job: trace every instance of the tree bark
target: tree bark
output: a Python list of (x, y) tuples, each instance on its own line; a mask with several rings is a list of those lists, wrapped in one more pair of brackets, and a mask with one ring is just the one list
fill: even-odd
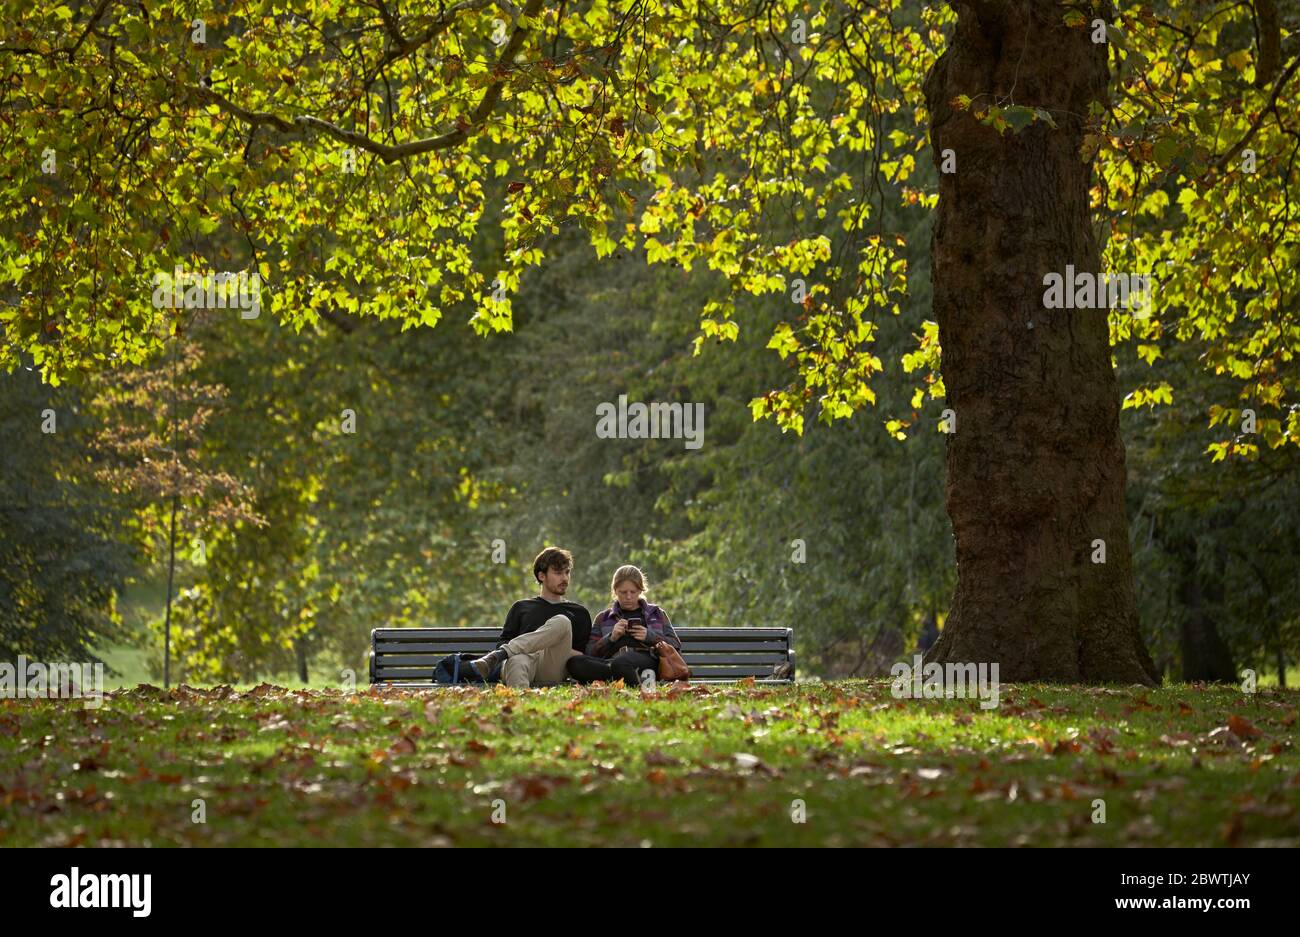
[(1180, 629), (1181, 675), (1184, 682), (1206, 681), (1236, 683), (1236, 672), (1230, 650), (1218, 631), (1215, 619), (1222, 607), (1223, 594), (1222, 573), (1223, 565), (1221, 560), (1209, 574), (1199, 568), (1197, 542), (1191, 537), (1179, 541), (1178, 552), (1180, 568), (1179, 599), (1185, 610)]
[[(925, 81), (934, 158), (941, 169), (945, 149), (956, 155), (956, 172), (940, 173), (938, 213), (932, 239), (934, 307), (939, 327), (947, 405), (956, 413), (956, 432), (947, 437), (947, 507), (954, 531), (958, 578), (951, 613), (926, 662), (998, 662), (1002, 681), (1112, 682), (1156, 684), (1159, 677), (1139, 634), (1124, 495), (1125, 455), (1119, 432), (1120, 399), (1111, 362), (1106, 309), (1045, 309), (1043, 277), (1049, 272), (1100, 271), (1100, 251), (1091, 227), (1092, 167), (1078, 156), (1090, 103), (1107, 99), (1107, 45), (1092, 43), (1089, 29), (1064, 26), (1067, 4), (1048, 0), (972, 0), (954, 4), (959, 16), (954, 38)], [(992, 104), (1032, 106), (1048, 110), (1058, 128), (1040, 121), (1004, 134), (979, 122), (971, 112)], [(1105, 563), (1093, 563), (1095, 539), (1105, 543)], [(972, 99), (972, 109), (960, 110), (952, 100), (963, 93)]]
[(1182, 660), (1182, 680), (1187, 683), (1201, 681), (1235, 683), (1236, 673), (1228, 647), (1219, 633), (1212, 617), (1202, 602), (1199, 585), (1193, 585), (1193, 604), (1188, 610), (1188, 615), (1181, 624), (1180, 645)]

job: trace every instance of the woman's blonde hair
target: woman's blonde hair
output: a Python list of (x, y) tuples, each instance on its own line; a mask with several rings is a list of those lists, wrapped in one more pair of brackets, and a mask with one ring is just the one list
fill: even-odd
[(633, 582), (643, 594), (647, 589), (644, 575), (638, 567), (631, 565), (623, 565), (616, 570), (613, 576), (611, 584), (611, 594), (616, 596), (617, 587), (624, 582)]

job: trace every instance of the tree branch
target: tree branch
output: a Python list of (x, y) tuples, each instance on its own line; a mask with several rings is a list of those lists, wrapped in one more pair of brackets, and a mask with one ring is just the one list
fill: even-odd
[(1275, 84), (1267, 104), (1260, 112), (1243, 137), (1220, 158), (1216, 165), (1219, 171), (1223, 172), (1231, 161), (1245, 148), (1261, 126), (1265, 117), (1275, 106), (1281, 92), (1300, 66), (1300, 55), (1291, 61), (1291, 63)]
[(1275, 0), (1255, 0), (1254, 9), (1258, 27), (1258, 56), (1254, 86), (1258, 88), (1264, 88), (1276, 72), (1281, 60), (1281, 27)]
[(377, 0), (378, 8), (387, 30), (393, 42), (394, 46), (404, 46), (406, 41), (400, 31), (399, 24), (388, 9), (385, 0)]
[(79, 48), (104, 15), (113, 0), (100, 0), (89, 21), (84, 30), (74, 43), (67, 51), (69, 62), (72, 62)]
[[(431, 137), (390, 145), (312, 115), (284, 116), (268, 111), (256, 111), (241, 107), (208, 85), (188, 86), (190, 90), (204, 100), (251, 126), (264, 126), (285, 134), (302, 134), (309, 130), (319, 131), (346, 143), (372, 153), (389, 163), (422, 153), (451, 148), (465, 141), (490, 115), (500, 100), (504, 87), (504, 78), (497, 78), (488, 88), (472, 115), (453, 131)], [(494, 74), (510, 67), (524, 40), (526, 32), (523, 27), (517, 27), (498, 58)], [(529, 0), (523, 14), (529, 17), (536, 16), (544, 0)], [(492, 0), (470, 0), (452, 9), (459, 10), (487, 5)], [(402, 48), (405, 55), (428, 39), (418, 38), (407, 41)], [(451, 19), (443, 17), (430, 30), (445, 28)], [(397, 57), (392, 49), (384, 61)]]
[[(458, 14), (469, 11), (482, 9), (493, 4), (493, 0), (463, 0), (439, 16), (424, 32), (402, 40), (395, 21), (387, 27), (390, 34), (396, 38), (393, 45), (376, 67), (377, 72), (393, 62), (405, 57), (431, 41), (450, 26)], [(381, 16), (385, 15), (385, 8), (382, 1), (380, 5)]]
[(356, 322), (328, 308), (321, 308), (317, 313), (321, 319), (338, 329), (345, 334), (350, 334), (356, 329)]

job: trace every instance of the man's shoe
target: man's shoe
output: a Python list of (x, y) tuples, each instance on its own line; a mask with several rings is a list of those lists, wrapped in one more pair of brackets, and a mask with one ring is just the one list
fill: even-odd
[(471, 665), (483, 681), (487, 681), (490, 674), (497, 665), (508, 659), (508, 652), (503, 648), (498, 648), (485, 656), (471, 661)]

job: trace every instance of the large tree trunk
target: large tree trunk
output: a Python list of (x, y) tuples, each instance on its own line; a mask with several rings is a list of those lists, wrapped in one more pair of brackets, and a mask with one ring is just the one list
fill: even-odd
[(304, 637), (300, 637), (295, 640), (295, 647), (297, 668), (299, 680), (305, 685), (308, 681), (309, 677), (308, 672), (308, 662), (306, 644)]
[(1233, 683), (1237, 680), (1230, 650), (1218, 631), (1215, 618), (1220, 612), (1223, 597), (1222, 562), (1215, 565), (1209, 575), (1199, 568), (1197, 542), (1191, 537), (1178, 542), (1180, 568), (1179, 599), (1185, 610), (1180, 629), (1180, 649), (1182, 660), (1182, 678), (1183, 682), (1210, 681)]
[(1236, 673), (1229, 649), (1218, 631), (1212, 616), (1202, 602), (1198, 586), (1192, 586), (1195, 604), (1188, 610), (1187, 616), (1182, 623), (1180, 635), (1180, 647), (1182, 659), (1182, 680), (1186, 682), (1209, 681), (1213, 682), (1236, 683)]
[[(1124, 498), (1125, 456), (1119, 433), (1119, 395), (1111, 362), (1105, 309), (1045, 309), (1043, 277), (1049, 272), (1100, 271), (1099, 249), (1092, 231), (1089, 198), (1093, 170), (1078, 156), (1090, 102), (1106, 100), (1107, 45), (1092, 43), (1089, 30), (1064, 26), (1067, 4), (1042, 0), (973, 0), (954, 4), (959, 16), (953, 42), (925, 81), (936, 164), (952, 149), (957, 171), (941, 174), (938, 214), (932, 240), (934, 307), (939, 326), (947, 404), (956, 413), (956, 432), (947, 438), (947, 506), (954, 529), (958, 579), (950, 617), (926, 662), (997, 662), (1004, 681), (1157, 683), (1158, 675), (1139, 635)], [(1020, 104), (1047, 109), (1060, 129), (1036, 121), (1021, 132), (1001, 134), (950, 102), (963, 93), (980, 106)], [(1095, 539), (1105, 542), (1105, 563), (1093, 563)]]

